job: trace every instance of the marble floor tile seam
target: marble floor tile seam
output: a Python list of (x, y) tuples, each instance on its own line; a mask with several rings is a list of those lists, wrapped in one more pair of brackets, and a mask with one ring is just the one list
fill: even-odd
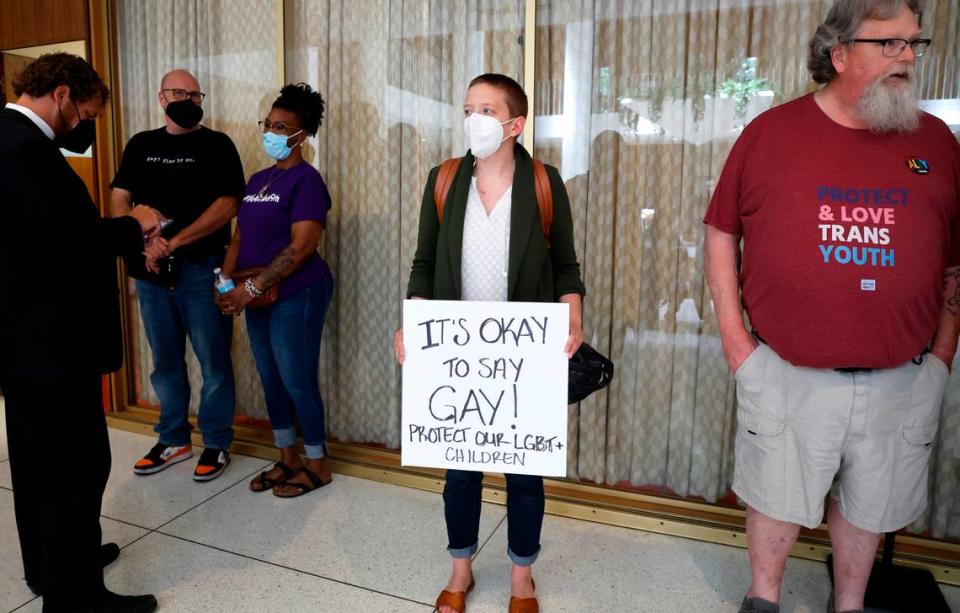
[[(123, 551), (123, 550), (140, 541), (149, 536), (155, 532), (154, 530), (126, 522), (122, 522), (119, 520), (112, 520), (144, 530), (148, 530), (145, 533), (135, 538), (131, 541), (127, 543), (120, 547), (121, 556)], [(106, 519), (112, 519), (111, 517)]]
[(11, 613), (15, 613), (20, 610), (26, 607), (39, 598), (38, 596), (34, 596), (34, 597), (23, 603), (11, 609)]
[(133, 527), (139, 528), (148, 531), (148, 533), (156, 530), (156, 528), (152, 528), (135, 523), (128, 520), (123, 519), (119, 519), (105, 514), (101, 514), (101, 518), (106, 519), (127, 525)]
[[(186, 509), (180, 513), (151, 530), (160, 532), (162, 528), (166, 526), (224, 493), (229, 491), (238, 485), (250, 479), (273, 464), (268, 462), (250, 473), (246, 474), (219, 491), (204, 499), (200, 502)], [(137, 526), (146, 529), (148, 529), (142, 526)]]
[[(240, 557), (255, 562), (264, 564), (284, 570), (299, 573), (341, 585), (358, 589), (368, 592), (427, 607), (434, 608), (434, 604), (424, 602), (357, 584), (330, 577), (314, 572), (260, 558), (243, 553), (197, 541), (177, 535), (164, 532), (158, 529), (155, 533), (187, 543), (223, 553)], [(149, 535), (144, 535), (135, 540), (140, 540)]]
[[(160, 529), (199, 507), (257, 474), (270, 464), (268, 463), (243, 476), (223, 489), (212, 494), (198, 503), (190, 507), (157, 527), (151, 527), (138, 524), (136, 523), (101, 513), (101, 517), (122, 523), (152, 532)], [(12, 487), (6, 487), (0, 484), (0, 489), (12, 492)], [(2, 460), (0, 464), (1, 465), (9, 460)]]
[(507, 515), (505, 513), (504, 515), (482, 543), (478, 548), (477, 552), (474, 554), (472, 559), (476, 559), (501, 528), (506, 524), (507, 519)]
[[(401, 596), (385, 591), (374, 589), (357, 584), (327, 576), (316, 572), (294, 566), (279, 563), (242, 552), (226, 546), (219, 546), (206, 542), (192, 539), (164, 529), (175, 520), (171, 521), (155, 529), (150, 529), (140, 526), (136, 526), (164, 536), (172, 537), (181, 541), (205, 547), (214, 550), (239, 556), (250, 560), (267, 564), (283, 569), (299, 572), (315, 577), (348, 586), (357, 588), (417, 604), (433, 607), (433, 604)], [(505, 513), (479, 545), (477, 550), (472, 559), (476, 560), (501, 529), (507, 524), (507, 517)], [(220, 493), (228, 491), (234, 488), (238, 484), (234, 484)], [(150, 533), (143, 535), (135, 540), (140, 540)], [(200, 508), (201, 504), (196, 506), (192, 509)]]
[[(242, 553), (192, 540), (172, 534), (163, 532), (158, 529), (149, 531), (121, 547), (121, 551), (142, 540), (155, 532), (166, 537), (175, 539), (192, 545), (238, 557), (277, 568), (286, 571), (304, 574), (320, 580), (327, 581), (348, 587), (421, 606), (431, 610), (435, 608), (433, 604), (420, 601), (380, 590), (373, 589), (362, 585), (332, 578), (307, 570), (301, 569), (259, 558)], [(35, 596), (11, 609), (11, 613), (18, 611), (26, 607), (39, 598)], [(142, 529), (150, 530), (127, 522), (122, 522)], [(117, 563), (123, 563), (122, 556)]]
[[(154, 530), (125, 521), (116, 519), (101, 515), (101, 517), (106, 519), (148, 531), (130, 541), (119, 548), (122, 556), (122, 551), (153, 533)], [(37, 595), (11, 609), (11, 613), (23, 608), (39, 598)]]

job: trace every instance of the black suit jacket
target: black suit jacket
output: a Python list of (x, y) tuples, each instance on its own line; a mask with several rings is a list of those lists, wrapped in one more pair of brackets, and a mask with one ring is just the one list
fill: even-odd
[(0, 376), (34, 380), (55, 380), (86, 373), (94, 374), (115, 371), (122, 362), (122, 331), (120, 321), (115, 255), (142, 252), (143, 244), (139, 224), (131, 217), (102, 220), (83, 183), (51, 140), (21, 112), (4, 108), (0, 112)]

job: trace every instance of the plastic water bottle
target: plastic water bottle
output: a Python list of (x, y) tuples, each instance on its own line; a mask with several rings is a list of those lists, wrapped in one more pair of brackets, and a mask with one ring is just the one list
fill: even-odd
[(232, 279), (224, 276), (220, 267), (213, 269), (213, 271), (217, 278), (215, 285), (217, 291), (221, 294), (227, 294), (235, 288), (235, 284)]

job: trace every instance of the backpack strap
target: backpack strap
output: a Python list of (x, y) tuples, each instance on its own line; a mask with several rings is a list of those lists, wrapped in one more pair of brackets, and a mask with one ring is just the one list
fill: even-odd
[(439, 168), (433, 194), (434, 203), (437, 211), (438, 222), (442, 221), (444, 207), (451, 185), (463, 158), (459, 157), (449, 159), (443, 162)]
[[(535, 192), (541, 219), (544, 236), (549, 240), (553, 214), (553, 200), (552, 189), (545, 166), (542, 161), (533, 158)], [(438, 221), (442, 221), (445, 204), (449, 191), (463, 158), (459, 157), (449, 159), (443, 162), (439, 168), (433, 194), (433, 199), (437, 213)]]
[(552, 222), (553, 212), (553, 199), (552, 190), (547, 172), (544, 163), (538, 159), (533, 159), (536, 198), (538, 202), (544, 236), (549, 240)]

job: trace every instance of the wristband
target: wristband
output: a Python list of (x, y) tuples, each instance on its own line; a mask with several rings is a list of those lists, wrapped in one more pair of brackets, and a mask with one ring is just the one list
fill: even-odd
[(251, 277), (244, 282), (244, 288), (249, 295), (254, 298), (260, 297), (263, 293), (263, 291), (257, 288)]

